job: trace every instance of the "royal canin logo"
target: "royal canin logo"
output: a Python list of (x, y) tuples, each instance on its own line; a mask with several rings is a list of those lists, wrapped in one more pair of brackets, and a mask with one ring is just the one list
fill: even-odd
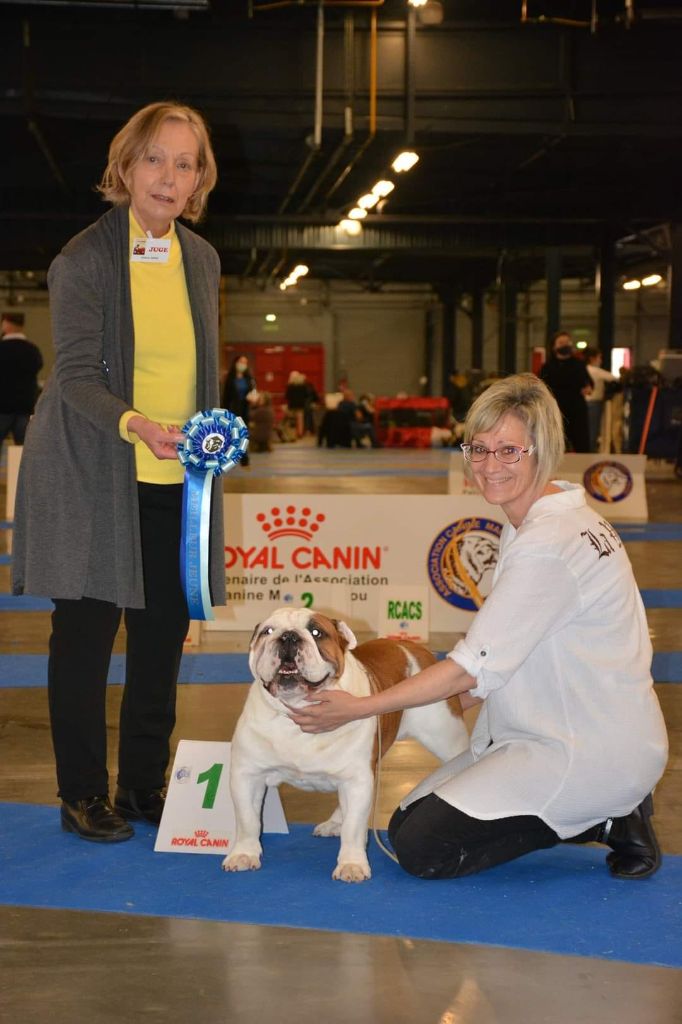
[(326, 516), (320, 513), (313, 516), (312, 510), (308, 507), (302, 507), (298, 512), (296, 506), (290, 505), (283, 510), (276, 506), (270, 509), (270, 518), (264, 513), (259, 513), (255, 519), (261, 524), (261, 528), (268, 536), (271, 541), (285, 536), (293, 536), (311, 540), (313, 536), (319, 529), (321, 524), (325, 522)]
[(224, 850), (229, 847), (229, 839), (226, 837), (211, 837), (208, 830), (195, 830), (194, 835), (190, 836), (181, 836), (176, 835), (172, 836), (170, 845), (173, 847), (193, 849), (210, 848), (215, 848)]
[(285, 553), (274, 542), (286, 537), (297, 538), (310, 542), (328, 520), (324, 513), (316, 513), (308, 506), (289, 505), (285, 507), (274, 506), (266, 513), (258, 513), (255, 518), (261, 530), (267, 537), (268, 543), (262, 546), (225, 546), (225, 569), (288, 569), (305, 570), (322, 569), (337, 570), (346, 569), (356, 570), (381, 569), (382, 551), (381, 546), (353, 545), (336, 545), (329, 547), (308, 544), (297, 546)]

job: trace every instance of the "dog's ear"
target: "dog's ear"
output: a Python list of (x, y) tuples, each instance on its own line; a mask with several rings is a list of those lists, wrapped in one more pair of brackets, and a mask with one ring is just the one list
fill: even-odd
[(338, 633), (341, 639), (345, 641), (345, 648), (352, 651), (357, 645), (357, 639), (352, 631), (345, 622), (337, 620), (333, 620)]

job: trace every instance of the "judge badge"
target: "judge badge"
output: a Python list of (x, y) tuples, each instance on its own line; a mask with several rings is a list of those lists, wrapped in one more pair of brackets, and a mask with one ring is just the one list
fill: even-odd
[(163, 238), (159, 239), (148, 237), (133, 238), (131, 257), (131, 262), (154, 263), (168, 263), (172, 239), (168, 238)]

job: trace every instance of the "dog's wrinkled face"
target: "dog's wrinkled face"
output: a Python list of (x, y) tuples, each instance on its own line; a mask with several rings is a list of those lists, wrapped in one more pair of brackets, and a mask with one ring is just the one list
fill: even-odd
[(354, 648), (357, 642), (351, 630), (342, 622), (333, 621), (320, 613), (307, 609), (287, 609), (278, 610), (256, 628), (251, 640), (249, 662), (254, 678), (261, 682), (271, 696), (293, 706), (303, 703), (305, 698), (324, 688), (328, 688), (343, 675), (345, 651)]

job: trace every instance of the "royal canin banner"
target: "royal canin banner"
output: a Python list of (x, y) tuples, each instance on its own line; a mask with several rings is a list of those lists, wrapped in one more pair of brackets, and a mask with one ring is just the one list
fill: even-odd
[(431, 631), (464, 632), (490, 589), (504, 517), (497, 507), (488, 505), (480, 496), (356, 495), (225, 495), (225, 569), (227, 606), (215, 608), (216, 620), (203, 624), (206, 630), (251, 630), (273, 610), (283, 606), (309, 606), (344, 619), (353, 629), (363, 633), (378, 631), (380, 587), (427, 587)]

